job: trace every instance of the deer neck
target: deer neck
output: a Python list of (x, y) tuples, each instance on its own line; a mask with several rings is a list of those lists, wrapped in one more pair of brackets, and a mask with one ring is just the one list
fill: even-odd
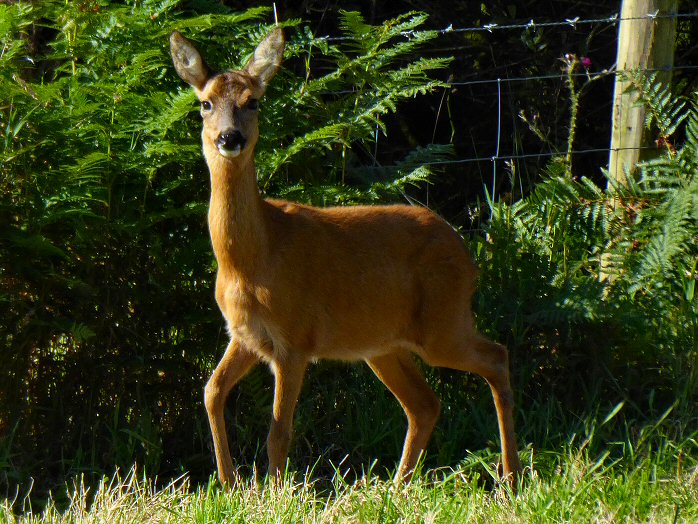
[(249, 276), (264, 258), (267, 247), (267, 226), (265, 221), (264, 204), (258, 189), (253, 154), (250, 150), (233, 159), (227, 159), (219, 155), (212, 155), (207, 157), (211, 178), (211, 195), (208, 219), (213, 248), (218, 264), (219, 272), (237, 274), (242, 277)]

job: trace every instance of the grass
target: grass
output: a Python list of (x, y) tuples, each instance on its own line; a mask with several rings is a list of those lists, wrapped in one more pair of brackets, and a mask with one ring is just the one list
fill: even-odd
[[(468, 455), (454, 468), (419, 470), (409, 486), (394, 486), (389, 475), (375, 464), (361, 472), (341, 464), (331, 468), (323, 458), (307, 473), (291, 473), (281, 483), (248, 480), (232, 491), (224, 491), (214, 479), (198, 484), (185, 475), (169, 483), (147, 477), (134, 468), (127, 475), (118, 474), (92, 482), (78, 478), (62, 489), (54, 490), (48, 500), (37, 488), (0, 501), (0, 523), (216, 523), (428, 523), (631, 522), (698, 523), (698, 438), (693, 409), (675, 404), (665, 411), (644, 416), (641, 422), (633, 418), (633, 412), (625, 412), (623, 401), (608, 411), (599, 411), (575, 422), (549, 409), (535, 409), (537, 415), (521, 426), (520, 440), (535, 443), (520, 451), (525, 470), (515, 496), (509, 486), (497, 483), (497, 452), (490, 447)], [(448, 444), (447, 431), (431, 452), (439, 455)], [(546, 429), (547, 438), (537, 434)]]
[(50, 500), (42, 510), (32, 511), (18, 499), (0, 504), (0, 521), (12, 523), (80, 523), (84, 522), (133, 523), (212, 523), (216, 522), (287, 523), (354, 523), (403, 522), (427, 523), (480, 522), (698, 522), (698, 444), (693, 438), (680, 443), (664, 441), (642, 458), (630, 452), (614, 460), (608, 451), (592, 457), (585, 444), (567, 449), (562, 453), (526, 451), (528, 467), (516, 496), (506, 487), (494, 483), (494, 470), (483, 456), (471, 455), (455, 470), (436, 470), (417, 475), (410, 485), (398, 487), (370, 470), (355, 482), (347, 482), (338, 469), (333, 479), (317, 479), (311, 474), (293, 474), (277, 485), (264, 482), (251, 482), (230, 492), (222, 491), (213, 480), (208, 485), (192, 488), (186, 476), (159, 488), (152, 480), (142, 478), (133, 471), (124, 477), (106, 478), (92, 488), (77, 482), (67, 489), (68, 498), (64, 504)]

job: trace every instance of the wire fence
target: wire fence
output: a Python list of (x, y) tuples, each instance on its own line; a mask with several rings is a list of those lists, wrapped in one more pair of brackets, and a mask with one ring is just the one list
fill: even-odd
[[(457, 82), (449, 82), (449, 86), (463, 86), (489, 84), (495, 84), (501, 82), (509, 83), (542, 80), (558, 80), (562, 79), (567, 75), (560, 73), (556, 74), (542, 75), (537, 75), (518, 77), (510, 77)], [(681, 65), (677, 66), (656, 68), (647, 68), (643, 71), (650, 72), (688, 71), (698, 70), (698, 65)], [(606, 74), (615, 76), (618, 72), (614, 69), (609, 69), (595, 73), (598, 75)], [(585, 78), (589, 77), (589, 73), (572, 73), (571, 77), (578, 78)]]
[[(494, 113), (488, 129), (497, 131), (489, 143), (492, 152), (430, 162), (431, 166), (465, 165), (488, 162), (492, 164), (492, 176), (497, 179), (497, 163), (502, 162), (538, 160), (567, 155), (578, 157), (586, 155), (607, 155), (611, 152), (610, 143), (610, 131), (612, 94), (598, 104), (608, 109), (604, 117), (608, 120), (609, 138), (607, 147), (583, 147), (560, 151), (552, 149), (547, 151), (527, 152), (521, 149), (521, 144), (504, 144), (503, 137), (505, 130), (504, 119), (516, 120), (519, 115), (505, 113), (505, 97), (511, 95), (504, 90), (528, 84), (535, 84), (534, 89), (544, 82), (559, 82), (559, 91), (564, 90), (564, 84), (570, 78), (581, 81), (608, 78), (609, 83), (624, 71), (618, 71), (614, 62), (606, 67), (592, 71), (585, 67), (579, 67), (584, 71), (570, 72), (561, 67), (557, 73), (546, 74), (514, 75), (500, 74), (493, 78), (448, 80), (448, 89), (477, 89), (477, 96), (481, 98), (488, 96), (496, 97), (496, 101), (491, 104)], [(587, 27), (600, 26), (614, 27), (624, 20), (684, 20), (698, 18), (698, 11), (681, 13), (648, 13), (643, 16), (621, 18), (617, 12), (604, 17), (586, 18), (578, 17), (549, 21), (537, 21), (533, 19), (516, 23), (499, 24), (493, 23), (469, 27), (455, 27), (451, 24), (444, 28), (432, 30), (443, 36), (465, 33), (492, 34), (505, 31), (523, 31), (547, 28), (563, 28), (573, 31), (587, 31)], [(671, 67), (649, 68), (646, 72), (680, 72), (685, 76), (694, 74), (698, 67), (692, 63), (680, 63)], [(329, 42), (340, 42), (351, 37), (324, 37)], [(505, 73), (516, 69), (515, 65), (499, 65)], [(419, 32), (414, 30), (401, 33), (407, 39)], [(375, 132), (374, 156), (378, 151), (378, 132)], [(477, 74), (492, 74), (492, 70), (483, 70)], [(614, 148), (618, 150), (639, 149), (635, 148)], [(640, 150), (650, 150), (654, 147), (644, 147)], [(562, 51), (559, 57), (565, 59)], [(613, 90), (608, 85), (606, 91)]]
[[(455, 28), (451, 25), (445, 28), (433, 30), (441, 34), (468, 32), (490, 32), (501, 30), (528, 29), (538, 28), (561, 27), (570, 27), (575, 29), (579, 26), (597, 24), (615, 24), (622, 21), (641, 20), (681, 19), (698, 17), (698, 12), (684, 13), (674, 13), (662, 14), (656, 13), (648, 13), (640, 17), (627, 17), (621, 18), (619, 13), (615, 13), (607, 17), (601, 18), (583, 19), (578, 16), (574, 18), (570, 18), (560, 21), (536, 22), (532, 19), (527, 22), (508, 24), (503, 24), (491, 23), (478, 26)], [(329, 42), (348, 40), (352, 37), (335, 37), (327, 36), (323, 38)], [(402, 32), (401, 35), (408, 37), (415, 35), (419, 31), (411, 30)]]

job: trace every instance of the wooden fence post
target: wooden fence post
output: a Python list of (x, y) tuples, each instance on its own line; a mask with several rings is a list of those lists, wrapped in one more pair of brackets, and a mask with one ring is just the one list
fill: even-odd
[(675, 14), (677, 9), (677, 0), (622, 0), (617, 53), (617, 74), (615, 83), (612, 122), (612, 133), (609, 162), (610, 178), (624, 184), (628, 182), (626, 176), (634, 171), (636, 165), (641, 156), (640, 148), (650, 144), (651, 139), (645, 132), (645, 109), (641, 107), (634, 107), (636, 96), (626, 91), (631, 83), (623, 79), (622, 72), (638, 69), (662, 70), (658, 78), (667, 83), (671, 80), (671, 68), (673, 64), (676, 27), (676, 18), (665, 16)]

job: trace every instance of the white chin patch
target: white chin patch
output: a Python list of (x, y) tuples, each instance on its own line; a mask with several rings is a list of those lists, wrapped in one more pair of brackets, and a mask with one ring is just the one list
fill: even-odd
[(239, 155), (241, 151), (241, 148), (238, 144), (238, 146), (231, 150), (222, 148), (223, 147), (218, 147), (218, 150), (221, 155), (227, 158), (233, 158)]

